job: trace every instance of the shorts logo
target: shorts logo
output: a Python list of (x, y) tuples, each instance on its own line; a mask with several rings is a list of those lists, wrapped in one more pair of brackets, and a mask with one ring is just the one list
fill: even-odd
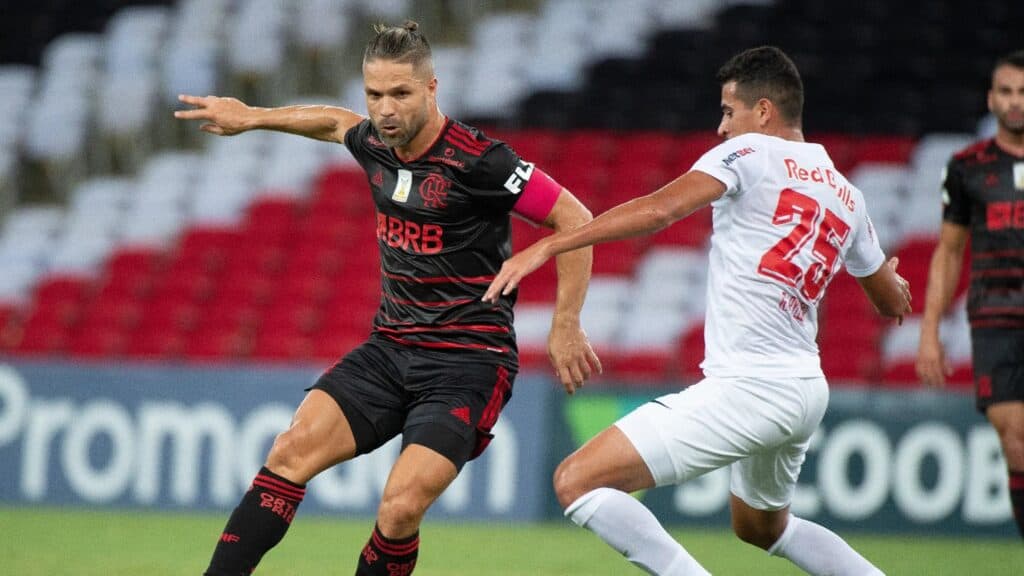
[(461, 421), (467, 425), (471, 425), (470, 413), (470, 409), (464, 406), (462, 407), (454, 408), (449, 412), (454, 416)]
[(990, 375), (981, 375), (977, 380), (977, 393), (980, 398), (988, 398), (992, 396), (991, 378)]
[(446, 207), (447, 196), (450, 185), (450, 181), (438, 174), (432, 173), (421, 183), (418, 190), (425, 207), (437, 209), (441, 209)]

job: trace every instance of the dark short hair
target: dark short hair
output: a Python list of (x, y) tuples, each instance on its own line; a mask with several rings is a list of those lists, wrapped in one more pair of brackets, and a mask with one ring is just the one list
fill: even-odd
[(425, 36), (418, 30), (419, 26), (415, 21), (407, 20), (400, 26), (392, 26), (384, 24), (378, 24), (374, 26), (375, 36), (368, 42), (364, 55), (364, 63), (376, 59), (390, 60), (401, 63), (411, 63), (417, 70), (423, 63), (432, 64), (432, 54), (430, 46)]
[(779, 48), (771, 46), (764, 46), (746, 50), (732, 57), (721, 67), (716, 75), (716, 80), (722, 85), (735, 80), (737, 97), (747, 106), (752, 107), (762, 98), (767, 98), (778, 108), (785, 120), (798, 125), (801, 121), (804, 97), (803, 86), (798, 70), (792, 60)]
[(1024, 69), (1024, 50), (1017, 50), (998, 59), (993, 68), (993, 75), (995, 70), (1003, 66), (1010, 66), (1021, 69)]

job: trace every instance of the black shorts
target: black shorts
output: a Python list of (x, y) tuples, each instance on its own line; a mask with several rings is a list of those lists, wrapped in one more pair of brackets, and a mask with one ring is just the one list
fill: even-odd
[(311, 389), (323, 390), (335, 399), (349, 422), (355, 438), (357, 455), (371, 452), (399, 434), (403, 434), (403, 447), (413, 443), (428, 447), (444, 455), (460, 470), (465, 463), (481, 454), (493, 437), (491, 431), (502, 409), (511, 396), (515, 371), (497, 361), (492, 363), (458, 360), (458, 352), (438, 352), (414, 348), (371, 339), (352, 351), (319, 379)]
[(983, 414), (991, 404), (1009, 401), (1024, 401), (1024, 330), (1018, 329), (979, 328), (972, 330), (972, 356), (976, 396), (976, 406)]

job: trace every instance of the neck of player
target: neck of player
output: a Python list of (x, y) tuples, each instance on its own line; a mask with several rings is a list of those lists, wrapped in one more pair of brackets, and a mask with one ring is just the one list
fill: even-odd
[(996, 139), (997, 144), (1006, 152), (1018, 157), (1024, 157), (1024, 132), (1014, 132), (1001, 127), (997, 130)]

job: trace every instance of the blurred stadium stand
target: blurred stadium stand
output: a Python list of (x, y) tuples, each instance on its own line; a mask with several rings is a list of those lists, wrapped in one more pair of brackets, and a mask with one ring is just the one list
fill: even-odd
[[(170, 118), (178, 92), (233, 94), (254, 103), (336, 102), (364, 111), (358, 63), (370, 22), (411, 16), (421, 21), (434, 45), (442, 111), (480, 125), (543, 167), (598, 212), (670, 181), (716, 141), (718, 90), (712, 75), (728, 55), (755, 44), (774, 43), (788, 50), (800, 66), (807, 89), (806, 135), (827, 147), (840, 168), (864, 191), (887, 253), (896, 254), (920, 304), (939, 224), (939, 172), (951, 153), (974, 139), (993, 59), (1014, 48), (1011, 26), (1024, 18), (1024, 4), (981, 0), (962, 2), (868, 0), (842, 5), (801, 0), (755, 1), (562, 0), (503, 2), (372, 0), (183, 0), (172, 2), (40, 2), (6, 8), (0, 84), (0, 354), (34, 357), (250, 362), (331, 362), (365, 337), (380, 297), (371, 204), (365, 198), (365, 176), (343, 147), (263, 131), (228, 139), (209, 138)], [(595, 251), (595, 275), (583, 315), (584, 325), (612, 376), (639, 383), (698, 378), (702, 347), (708, 209), (649, 239), (603, 245)], [(918, 321), (894, 327), (879, 320), (853, 279), (843, 273), (836, 278), (822, 307), (819, 339), (825, 371), (836, 384), (913, 385)], [(549, 265), (524, 281), (517, 306), (517, 327), (524, 366), (542, 369), (556, 281)], [(946, 320), (945, 334), (960, 386), (970, 385), (968, 328), (961, 297)], [(517, 221), (514, 245), (523, 247), (545, 233)]]

